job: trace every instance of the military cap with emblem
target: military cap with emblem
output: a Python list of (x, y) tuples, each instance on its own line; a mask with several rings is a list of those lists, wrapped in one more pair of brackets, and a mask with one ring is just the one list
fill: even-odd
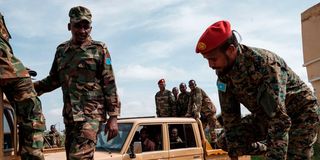
[(90, 11), (90, 10), (82, 6), (78, 6), (71, 8), (69, 12), (70, 22), (75, 23), (77, 23), (83, 20), (85, 20), (91, 23), (92, 22), (91, 17), (92, 19), (92, 15)]
[(228, 39), (232, 34), (232, 32), (230, 24), (228, 21), (223, 20), (215, 23), (208, 27), (204, 33), (203, 33), (198, 42), (196, 48), (196, 53), (200, 53), (204, 54), (216, 48)]

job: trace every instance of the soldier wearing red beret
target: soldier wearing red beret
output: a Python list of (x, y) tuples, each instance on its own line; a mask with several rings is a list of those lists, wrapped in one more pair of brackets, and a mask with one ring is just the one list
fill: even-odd
[[(266, 159), (270, 160), (289, 159), (311, 159), (313, 152), (313, 145), (316, 139), (316, 127), (319, 121), (317, 100), (310, 89), (286, 63), (281, 57), (270, 51), (258, 48), (250, 47), (239, 43), (228, 21), (218, 21), (207, 28), (198, 41), (196, 48), (196, 53), (201, 53), (204, 58), (208, 60), (209, 67), (216, 71), (218, 77), (217, 84), (225, 132), (225, 139), (229, 156), (233, 158), (246, 154), (251, 154), (250, 150), (254, 142), (265, 140), (267, 147), (265, 154)], [(242, 121), (240, 109), (240, 104), (246, 107), (251, 113), (250, 120)]]
[(175, 117), (176, 115), (176, 107), (174, 97), (171, 91), (170, 91), (165, 88), (166, 86), (165, 80), (164, 79), (160, 79), (158, 82), (158, 86), (160, 90), (160, 91), (157, 92), (155, 96), (156, 110), (157, 117)]

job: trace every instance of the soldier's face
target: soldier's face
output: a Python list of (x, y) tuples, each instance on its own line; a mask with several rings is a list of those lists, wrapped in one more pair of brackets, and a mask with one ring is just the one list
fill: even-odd
[(160, 91), (164, 91), (165, 89), (165, 85), (166, 87), (165, 83), (162, 83), (158, 84), (158, 86), (160, 90)]
[(204, 58), (208, 60), (209, 66), (211, 68), (219, 73), (226, 73), (231, 68), (233, 64), (237, 53), (234, 47), (232, 46), (231, 46), (225, 51), (227, 52), (223, 52), (219, 49), (215, 49), (203, 55)]
[(228, 61), (227, 63), (227, 57), (226, 57), (227, 55), (219, 50), (214, 50), (210, 52), (203, 55), (206, 60), (207, 58), (209, 65), (209, 67), (213, 69), (218, 71), (222, 71), (227, 65)]
[(178, 95), (179, 92), (177, 88), (175, 88), (177, 87), (173, 88), (172, 92), (174, 95)]
[(149, 135), (145, 132), (147, 131), (142, 131), (140, 134), (142, 140), (145, 140), (148, 136)]
[(190, 81), (189, 84), (189, 88), (192, 90), (194, 90), (196, 86), (196, 84), (192, 81)]
[(175, 129), (173, 129), (171, 135), (174, 139), (175, 138), (178, 136), (178, 131)]
[(83, 44), (87, 39), (90, 35), (92, 27), (91, 26), (90, 22), (83, 20), (77, 23), (69, 23), (69, 25), (68, 27), (72, 34), (72, 39), (75, 44)]
[(186, 85), (181, 85), (179, 86), (181, 93), (185, 93), (187, 88)]

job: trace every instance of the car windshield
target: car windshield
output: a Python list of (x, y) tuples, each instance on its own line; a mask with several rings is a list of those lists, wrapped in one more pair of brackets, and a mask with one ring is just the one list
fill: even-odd
[(112, 139), (108, 141), (107, 140), (107, 135), (105, 135), (104, 129), (106, 124), (102, 125), (101, 132), (98, 134), (97, 139), (98, 137), (97, 141), (96, 150), (101, 151), (116, 152), (120, 152), (125, 142), (130, 131), (132, 127), (132, 123), (119, 123), (118, 126), (118, 135)]

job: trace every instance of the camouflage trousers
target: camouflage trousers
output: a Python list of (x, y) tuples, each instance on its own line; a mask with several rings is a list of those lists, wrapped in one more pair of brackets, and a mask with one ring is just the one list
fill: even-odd
[(11, 79), (1, 79), (0, 84), (1, 88), (10, 102), (14, 109), (17, 117), (17, 121), (19, 128), (19, 150), (22, 160), (44, 160), (43, 151), (42, 153), (43, 143), (43, 133), (46, 128), (45, 125), (45, 119), (43, 114), (40, 100), (36, 97), (36, 93), (33, 87), (32, 82), (30, 78), (15, 78)]
[(97, 134), (99, 130), (100, 122), (96, 120), (87, 120), (89, 121), (68, 122), (68, 124), (66, 124), (66, 128), (65, 133), (66, 134), (65, 145), (67, 160), (92, 160), (94, 159), (94, 155), (95, 147), (97, 139)]
[[(319, 116), (316, 112), (318, 106), (314, 104), (309, 104), (304, 111), (297, 116), (293, 115), (291, 117), (291, 122), (292, 124), (290, 129), (286, 135), (278, 135), (284, 138), (283, 140), (274, 142), (272, 141), (272, 137), (268, 137), (267, 130), (266, 122), (263, 122), (254, 116), (253, 115), (249, 115), (241, 119), (241, 125), (235, 127), (236, 132), (234, 137), (239, 137), (235, 141), (239, 142), (238, 143), (235, 151), (237, 155), (251, 155), (264, 154), (267, 160), (273, 160), (285, 159), (294, 160), (311, 160), (313, 153), (313, 144), (315, 143), (317, 135), (317, 129), (319, 121)], [(218, 138), (218, 146), (224, 150), (228, 151), (225, 134), (221, 134)]]

